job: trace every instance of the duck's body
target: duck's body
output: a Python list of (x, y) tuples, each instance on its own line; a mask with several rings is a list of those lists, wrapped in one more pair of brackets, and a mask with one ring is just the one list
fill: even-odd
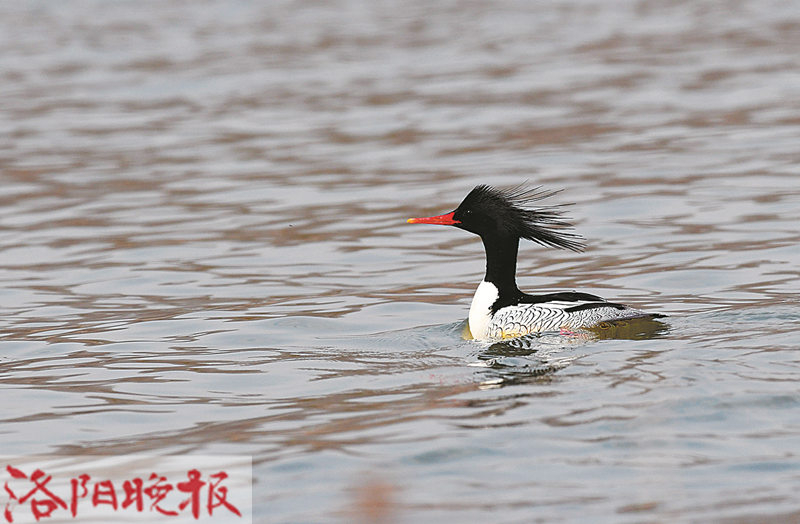
[(609, 302), (598, 296), (585, 293), (565, 292), (536, 295), (522, 294), (515, 303), (497, 308), (500, 303), (498, 289), (491, 282), (482, 281), (473, 298), (469, 313), (469, 326), (471, 335), (477, 340), (492, 340), (513, 338), (530, 334), (549, 331), (571, 331), (603, 322), (644, 317), (649, 316), (644, 312), (633, 309), (621, 304)]
[(519, 188), (509, 191), (502, 191), (486, 186), (476, 186), (453, 213), (433, 217), (409, 219), (409, 223), (426, 223), (455, 226), (477, 234), (482, 238), (486, 253), (486, 273), (473, 298), (469, 313), (469, 326), (472, 337), (477, 340), (494, 340), (518, 337), (537, 332), (572, 330), (593, 326), (602, 322), (651, 317), (646, 313), (587, 293), (567, 292), (532, 295), (524, 293), (517, 288), (515, 278), (518, 244), (521, 237), (546, 245), (580, 251), (583, 246), (580, 237), (564, 230), (572, 227), (562, 220), (559, 212), (551, 207), (532, 209), (524, 207), (529, 202), (539, 200), (553, 194)]

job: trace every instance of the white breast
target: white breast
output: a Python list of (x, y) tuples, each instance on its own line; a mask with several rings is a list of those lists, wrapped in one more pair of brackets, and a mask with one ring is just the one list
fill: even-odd
[(469, 325), (470, 331), (474, 339), (479, 340), (483, 340), (487, 338), (490, 324), (492, 320), (491, 306), (495, 303), (499, 295), (498, 288), (490, 282), (482, 281), (474, 294), (469, 313)]

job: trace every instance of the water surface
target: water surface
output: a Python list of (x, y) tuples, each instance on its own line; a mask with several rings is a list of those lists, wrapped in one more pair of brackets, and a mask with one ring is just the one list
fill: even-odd
[[(493, 522), (743, 522), (800, 520), (799, 403), (800, 245), (800, 13), (792, 3), (743, 1), (734, 4), (582, 1), (471, 3), (272, 2), (259, 7), (245, 3), (88, 1), (5, 3), (0, 10), (0, 280), (1, 441), (4, 454), (236, 454), (253, 456), (257, 522), (489, 520)], [(588, 340), (547, 335), (524, 347), (479, 345), (460, 337), (472, 293), (483, 273), (483, 250), (478, 239), (455, 229), (405, 225), (405, 217), (448, 212), (476, 184), (514, 185), (525, 180), (556, 190), (589, 246), (582, 255), (525, 244), (520, 252), (519, 283), (526, 291), (576, 289), (669, 315), (666, 328), (641, 338)]]

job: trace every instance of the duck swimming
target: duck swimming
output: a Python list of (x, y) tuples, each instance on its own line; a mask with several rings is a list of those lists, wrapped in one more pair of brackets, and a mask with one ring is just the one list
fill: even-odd
[(601, 323), (663, 316), (647, 313), (591, 294), (571, 291), (532, 295), (520, 291), (515, 281), (519, 239), (527, 239), (545, 246), (567, 249), (578, 252), (584, 249), (583, 239), (571, 231), (573, 226), (565, 220), (557, 206), (531, 207), (531, 204), (549, 197), (557, 192), (521, 186), (504, 191), (487, 185), (477, 185), (464, 199), (454, 211), (443, 215), (408, 219), (408, 223), (436, 224), (454, 226), (478, 235), (484, 244), (486, 259), (486, 272), (473, 297), (469, 312), (469, 329), (473, 338), (480, 341), (502, 340), (547, 331), (569, 331), (595, 326)]

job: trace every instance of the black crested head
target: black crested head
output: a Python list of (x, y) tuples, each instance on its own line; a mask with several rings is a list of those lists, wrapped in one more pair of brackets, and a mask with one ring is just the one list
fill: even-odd
[(534, 203), (547, 198), (559, 192), (543, 190), (539, 187), (528, 188), (524, 184), (507, 190), (502, 190), (486, 185), (478, 185), (469, 193), (454, 212), (452, 218), (460, 223), (455, 226), (479, 235), (485, 239), (493, 237), (508, 238), (524, 238), (546, 246), (582, 251), (584, 246), (582, 237), (569, 231), (574, 227), (564, 219), (560, 209), (564, 205), (529, 207)]

